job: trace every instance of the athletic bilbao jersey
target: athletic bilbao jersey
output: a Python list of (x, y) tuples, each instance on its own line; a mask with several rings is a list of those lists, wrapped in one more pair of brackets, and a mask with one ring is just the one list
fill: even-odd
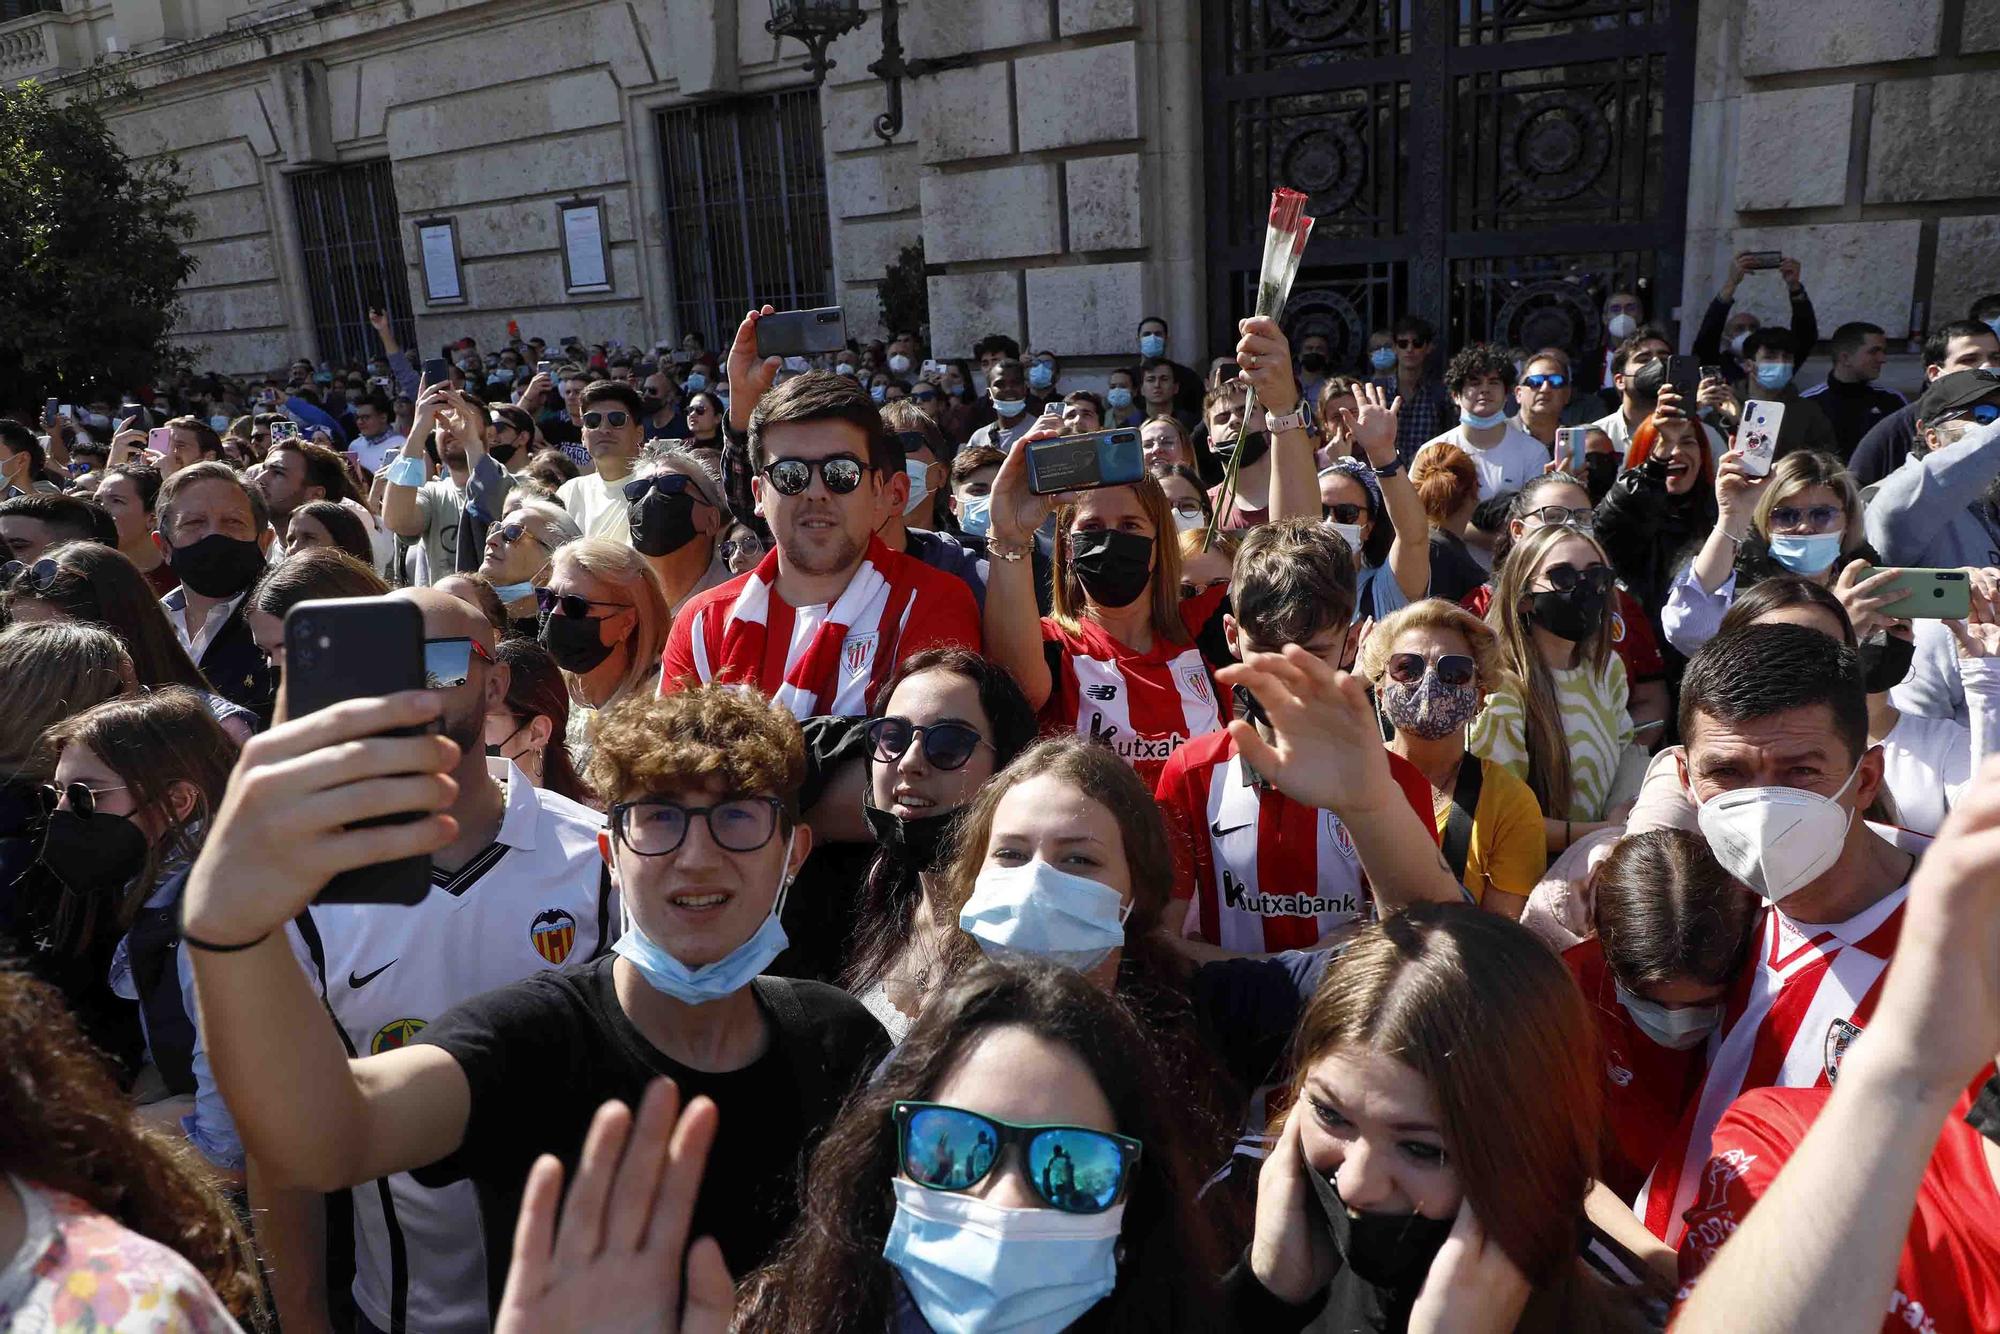
[(1687, 1212), (1695, 1203), (1713, 1129), (1728, 1106), (1743, 1092), (1765, 1087), (1808, 1088), (1830, 1085), (1841, 1056), (1871, 1015), (1900, 927), (1907, 885), (1846, 921), (1833, 924), (1796, 923), (1775, 908), (1766, 907), (1759, 928), (1755, 959), (1733, 988), (1719, 1032), (1709, 1043), (1709, 1067), (1699, 1094), (1663, 1150), (1633, 1208), (1648, 1228), (1672, 1248), (1681, 1245)]
[[(603, 817), (557, 794), (536, 788), (510, 762), (505, 811), (496, 841), (453, 875), (433, 868), (431, 892), (417, 905), (336, 904), (311, 906), (292, 924), (293, 944), (335, 1021), (350, 1055), (367, 1056), (402, 1046), (453, 1005), (541, 970), (582, 963), (603, 953), (618, 934), (618, 904), (595, 839)], [(478, 1200), (470, 1181), (431, 1190), (402, 1172), (353, 1188), (355, 1302), (368, 1321), (389, 1334), (473, 1334), (491, 1329), (485, 1251)]]
[(1701, 1045), (1680, 1051), (1652, 1041), (1617, 998), (1614, 978), (1604, 959), (1600, 939), (1593, 935), (1564, 951), (1563, 957), (1589, 1005), (1600, 1037), (1605, 1114), (1608, 1133), (1599, 1176), (1623, 1200), (1633, 1199), (1664, 1145), (1668, 1144), (1701, 1083), (1705, 1064)]
[[(1136, 770), (1149, 787), (1155, 786), (1166, 762), (1187, 740), (1221, 730), (1224, 720), (1208, 664), (1196, 642), (1175, 645), (1156, 635), (1153, 650), (1142, 654), (1130, 650), (1097, 625), (1085, 620), (1076, 631), (1067, 630), (1051, 617), (1042, 618), (1044, 646), (1050, 658), (1052, 689), (1040, 715), (1045, 735), (1070, 730), (1111, 747)], [(1218, 586), (1180, 604), (1182, 620), (1191, 639), (1198, 638), (1205, 623), (1220, 611), (1227, 590)]]
[[(1881, 1327), (1885, 1334), (1987, 1334), (2000, 1328), (2000, 1200), (1984, 1158), (1982, 1135), (1961, 1119), (1970, 1099), (1962, 1099), (1946, 1122), (1920, 1185)], [(1833, 1092), (1826, 1087), (1753, 1090), (1737, 1100), (1718, 1122), (1697, 1199), (1678, 1250), (1683, 1301), (1724, 1240), (1734, 1232), (1798, 1147)]]
[[(1351, 833), (1332, 812), (1308, 807), (1276, 791), (1253, 786), (1249, 769), (1226, 730), (1192, 739), (1165, 763), (1155, 794), (1166, 818), (1176, 866), (1175, 899), (1193, 899), (1200, 938), (1222, 948), (1249, 953), (1311, 948), (1337, 928), (1367, 916), (1367, 891)], [(1401, 756), (1387, 752), (1390, 769), (1424, 829), (1435, 838), (1431, 789), (1420, 771)]]

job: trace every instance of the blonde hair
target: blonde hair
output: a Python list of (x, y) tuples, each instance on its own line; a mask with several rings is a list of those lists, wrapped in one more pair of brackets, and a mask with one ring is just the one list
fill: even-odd
[[(1174, 538), (1183, 562), (1204, 554), (1209, 548), (1204, 540), (1205, 532), (1200, 528), (1178, 531)], [(1232, 532), (1217, 532), (1212, 549), (1220, 552), (1233, 564), (1241, 544), (1239, 534)]]
[(1477, 671), (1476, 687), (1482, 700), (1494, 690), (1516, 686), (1515, 674), (1508, 667), (1495, 628), (1462, 607), (1439, 598), (1426, 598), (1401, 608), (1378, 623), (1360, 649), (1357, 661), (1357, 672), (1379, 687), (1385, 676), (1395, 643), (1404, 633), (1414, 630), (1431, 630), (1458, 634), (1466, 640)]
[(1757, 533), (1768, 541), (1770, 537), (1770, 513), (1776, 506), (1810, 487), (1824, 486), (1841, 496), (1845, 521), (1842, 533), (1841, 554), (1845, 555), (1865, 544), (1864, 507), (1855, 479), (1844, 464), (1835, 456), (1819, 451), (1794, 451), (1777, 461), (1753, 513), (1753, 524)]
[(620, 588), (632, 598), (638, 620), (626, 640), (631, 648), (631, 661), (616, 690), (599, 707), (606, 710), (657, 674), (671, 624), (671, 614), (659, 577), (642, 555), (629, 545), (600, 538), (584, 538), (562, 545), (550, 559), (551, 577), (571, 566)]
[[(1607, 567), (1611, 563), (1594, 535), (1572, 525), (1560, 524), (1538, 528), (1518, 541), (1494, 579), (1494, 593), (1487, 619), (1498, 633), (1507, 663), (1518, 680), (1528, 758), (1526, 780), (1545, 814), (1558, 817), (1569, 810), (1574, 789), (1566, 730), (1551, 673), (1531, 635), (1531, 627), (1521, 608), (1545, 554), (1556, 543), (1574, 538), (1588, 542)], [(1608, 591), (1597, 624), (1578, 646), (1578, 664), (1601, 672), (1609, 656), (1614, 595)]]
[[(1175, 646), (1192, 642), (1179, 614), (1181, 557), (1172, 516), (1158, 480), (1149, 476), (1125, 488), (1133, 493), (1154, 530), (1155, 558), (1148, 591), (1153, 632)], [(1070, 559), (1069, 540), (1081, 505), (1068, 503), (1057, 511), (1057, 539), (1054, 544), (1051, 608), (1051, 618), (1067, 632), (1080, 632), (1087, 599)]]

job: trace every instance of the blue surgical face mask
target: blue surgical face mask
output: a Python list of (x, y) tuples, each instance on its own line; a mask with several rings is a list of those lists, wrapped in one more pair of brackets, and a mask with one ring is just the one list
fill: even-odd
[(1761, 387), (1768, 390), (1779, 390), (1789, 383), (1793, 376), (1795, 367), (1790, 363), (1776, 362), (1760, 362), (1755, 365), (1754, 372), (1755, 378)]
[(1037, 362), (1027, 368), (1026, 377), (1030, 387), (1037, 389), (1046, 389), (1054, 382), (1054, 369), (1047, 364)]
[(1025, 412), (1027, 404), (1025, 399), (1016, 400), (993, 397), (991, 401), (996, 413), (1003, 418), (1010, 418), (1017, 417)]
[(1015, 1334), (1053, 1334), (1069, 1328), (1116, 1287), (1117, 1249), (1125, 1203), (1096, 1214), (1073, 1214), (1046, 1208), (1004, 1208), (968, 1194), (931, 1190), (899, 1175), (893, 1183), (897, 1204), (882, 1255), (901, 1275), (917, 1307), (936, 1334), (976, 1334), (1003, 1330)]
[(986, 536), (990, 529), (990, 496), (969, 496), (960, 499), (957, 514), (958, 525), (964, 533), (976, 536)]
[(495, 586), (494, 592), (503, 605), (531, 596), (536, 585), (531, 580)]
[(1385, 371), (1395, 366), (1397, 362), (1397, 354), (1393, 347), (1387, 346), (1381, 346), (1372, 350), (1369, 355), (1371, 366), (1377, 370)]
[(887, 399), (887, 384), (877, 383), (870, 386), (869, 394), (872, 401), (878, 404), (886, 403)]
[(699, 372), (693, 372), (687, 377), (684, 388), (690, 393), (707, 388), (708, 384), (707, 376)]
[(1488, 429), (1504, 425), (1507, 419), (1504, 409), (1485, 415), (1473, 413), (1468, 409), (1460, 408), (1460, 422), (1462, 426), (1478, 429)]
[(1121, 386), (1107, 389), (1106, 398), (1107, 405), (1115, 410), (1124, 410), (1130, 408), (1133, 402), (1133, 394), (1131, 390)]
[(1156, 358), (1164, 355), (1166, 344), (1165, 336), (1158, 334), (1146, 334), (1139, 339), (1139, 346), (1142, 356), (1149, 358)]
[(979, 873), (973, 891), (962, 910), (959, 923), (989, 957), (1034, 956), (1084, 971), (1094, 968), (1125, 941), (1124, 921), (1131, 911), (1117, 892), (1094, 880), (1064, 872), (1043, 861), (1035, 860), (1011, 867), (988, 866)]
[(930, 465), (922, 462), (906, 460), (905, 469), (910, 482), (910, 494), (904, 508), (905, 515), (913, 514), (927, 501), (930, 495), (928, 480)]
[(1984, 321), (1994, 332), (1996, 337), (2000, 337), (2000, 316), (1997, 316)]
[(747, 940), (717, 961), (691, 968), (647, 936), (633, 919), (612, 948), (636, 968), (647, 983), (657, 991), (691, 1005), (707, 1003), (736, 993), (763, 972), (790, 944), (780, 919), (790, 872), (781, 872), (781, 883), (770, 913)]
[(1838, 557), (1843, 537), (1841, 532), (1792, 535), (1774, 535), (1769, 539), (1772, 557), (1788, 570), (1801, 575), (1816, 575), (1827, 571)]
[(225, 415), (213, 415), (209, 420), (210, 427), (219, 433), (227, 432), (230, 424), (230, 418)]

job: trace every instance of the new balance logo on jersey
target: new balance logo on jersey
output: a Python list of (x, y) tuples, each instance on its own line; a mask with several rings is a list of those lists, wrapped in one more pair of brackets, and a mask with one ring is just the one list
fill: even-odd
[(359, 990), (378, 977), (398, 960), (391, 960), (390, 962), (365, 974), (350, 972), (348, 983), (350, 989)]
[(1112, 684), (1094, 684), (1083, 687), (1082, 693), (1085, 697), (1101, 702), (1113, 700), (1117, 695), (1117, 687)]

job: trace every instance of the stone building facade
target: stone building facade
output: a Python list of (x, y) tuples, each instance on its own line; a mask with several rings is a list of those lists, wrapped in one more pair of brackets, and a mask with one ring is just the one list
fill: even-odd
[[(14, 0), (0, 7), (0, 79), (37, 78), (77, 93), (108, 69), (125, 88), (105, 105), (114, 133), (135, 156), (173, 156), (191, 189), (193, 273), (180, 333), (215, 369), (257, 371), (356, 335), (359, 305), (385, 298), (422, 347), (468, 333), (490, 347), (514, 320), (523, 333), (648, 344), (695, 328), (714, 342), (754, 285), (841, 302), (855, 332), (882, 330), (881, 285), (907, 246), (922, 243), (933, 344), (955, 356), (992, 330), (1062, 353), (1084, 373), (1130, 360), (1140, 317), (1164, 315), (1185, 361), (1225, 335), (1233, 318), (1213, 277), (1215, 213), (1231, 163), (1203, 66), (1225, 62), (1219, 0), (904, 0), (900, 29), (910, 59), (955, 58), (955, 67), (903, 81), (904, 125), (891, 140), (876, 133), (888, 90), (867, 68), (882, 48), (880, 0), (867, 0), (868, 22), (830, 48), (834, 65), (816, 91), (797, 44), (768, 34), (764, 0)], [(1691, 78), (1667, 77), (1650, 113), (1685, 198), (1661, 201), (1677, 243), (1646, 269), (1663, 281), (1654, 303), (1692, 327), (1734, 249), (1772, 246), (1800, 256), (1827, 330), (1845, 318), (1873, 319), (1900, 341), (1918, 326), (1962, 315), (1973, 294), (2000, 287), (2000, 170), (1977, 113), (2000, 88), (2000, 0), (1827, 0), (1807, 11), (1776, 1), (1588, 0), (1586, 44), (1623, 25), (1672, 21), (1693, 51)], [(1306, 89), (1343, 54), (1328, 24), (1371, 21), (1398, 71), (1402, 113), (1462, 136), (1439, 80), (1457, 4), (1415, 0), (1416, 30), (1395, 29), (1396, 0), (1255, 0), (1259, 22), (1322, 43), (1283, 72), (1284, 87)], [(1395, 171), (1398, 190), (1426, 188), (1409, 139), (1358, 137), (1315, 108), (1326, 132), (1299, 169), (1356, 180)], [(1434, 272), (1440, 309), (1462, 280), (1425, 256), (1424, 239), (1346, 319), (1381, 324)], [(605, 281), (579, 286), (566, 260), (564, 208), (597, 205)], [(432, 300), (421, 229), (450, 226), (458, 296)], [(737, 163), (738, 196), (705, 194), (725, 152), (785, 157), (776, 186), (747, 184), (769, 163)], [(1752, 281), (1741, 298), (1768, 316), (1782, 316), (1776, 285)], [(1561, 152), (1571, 130), (1559, 124), (1533, 153)], [(367, 265), (379, 264), (389, 295), (363, 290)], [(1526, 33), (1562, 58), (1554, 28)], [(1327, 227), (1326, 263), (1339, 264), (1339, 234)], [(769, 125), (804, 115), (804, 137)], [(803, 272), (771, 273), (780, 250)]]

